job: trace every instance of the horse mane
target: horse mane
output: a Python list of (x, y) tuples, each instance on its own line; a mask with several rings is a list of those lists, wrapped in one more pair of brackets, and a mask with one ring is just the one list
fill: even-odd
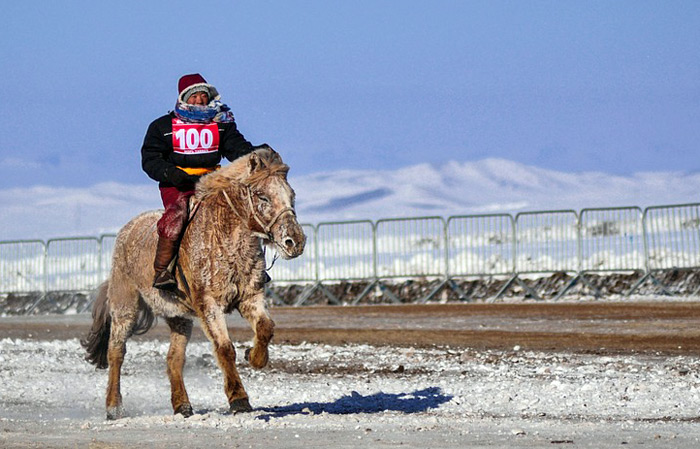
[(268, 146), (264, 146), (235, 160), (231, 163), (214, 172), (201, 177), (196, 186), (195, 199), (200, 200), (216, 195), (223, 190), (229, 190), (233, 186), (253, 186), (257, 184), (271, 176), (282, 176), (286, 178), (289, 168), (282, 160), (278, 153)]

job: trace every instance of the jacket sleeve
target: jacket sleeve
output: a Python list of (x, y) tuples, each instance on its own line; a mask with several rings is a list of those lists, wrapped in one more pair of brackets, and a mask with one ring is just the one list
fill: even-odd
[(220, 138), (219, 151), (227, 160), (232, 161), (251, 152), (253, 149), (253, 145), (248, 141), (245, 138), (238, 129), (235, 122), (230, 122), (228, 123), (222, 123), (219, 125), (220, 131)]
[(168, 161), (168, 157), (172, 151), (172, 144), (165, 135), (166, 131), (162, 124), (164, 118), (161, 117), (150, 124), (145, 136), (141, 151), (142, 167), (149, 177), (159, 182), (168, 183), (166, 171), (176, 165)]

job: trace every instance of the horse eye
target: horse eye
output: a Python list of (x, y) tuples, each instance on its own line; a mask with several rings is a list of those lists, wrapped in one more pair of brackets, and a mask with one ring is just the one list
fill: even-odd
[(257, 194), (257, 197), (262, 201), (266, 203), (268, 203), (271, 201), (267, 197), (261, 194)]

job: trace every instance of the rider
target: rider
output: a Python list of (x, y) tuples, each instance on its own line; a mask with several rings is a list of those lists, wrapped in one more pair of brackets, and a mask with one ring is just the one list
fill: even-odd
[(201, 175), (214, 171), (223, 157), (230, 161), (249, 153), (256, 148), (239, 132), (230, 109), (220, 101), (220, 96), (216, 88), (210, 84), (199, 74), (189, 74), (181, 77), (178, 83), (178, 97), (174, 110), (152, 122), (147, 130), (141, 150), (143, 170), (153, 179), (159, 182), (160, 193), (165, 210), (157, 224), (158, 240), (154, 263), (155, 274), (153, 286), (160, 289), (173, 290), (177, 285), (174, 275), (168, 268), (178, 249), (181, 235), (187, 221), (189, 197), (195, 193), (195, 185)]

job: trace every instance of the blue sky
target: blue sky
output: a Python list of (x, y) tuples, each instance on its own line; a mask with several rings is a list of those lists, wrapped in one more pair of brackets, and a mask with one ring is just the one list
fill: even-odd
[(234, 112), (241, 132), (253, 143), (271, 143), (292, 167), (292, 175), (344, 169), (392, 169), (422, 163), (464, 162), (496, 157), (566, 172), (601, 171), (616, 174), (666, 170), (693, 172), (700, 169), (700, 1), (470, 1), (466, 0), (254, 1), (81, 1), (2, 2), (4, 22), (0, 30), (1, 99), (0, 188), (40, 185), (81, 187), (107, 180), (138, 184), (151, 182), (140, 168), (140, 145), (149, 122), (174, 107), (177, 79), (184, 73), (200, 72), (217, 87)]

